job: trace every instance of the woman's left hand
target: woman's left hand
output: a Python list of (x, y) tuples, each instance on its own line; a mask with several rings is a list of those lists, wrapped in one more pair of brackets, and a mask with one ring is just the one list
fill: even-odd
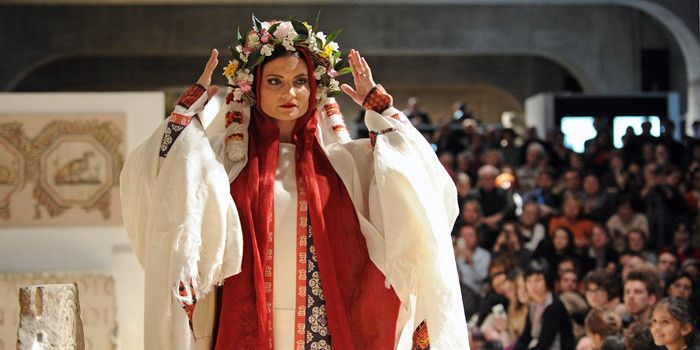
[(348, 58), (354, 80), (355, 89), (347, 84), (342, 84), (341, 89), (357, 103), (362, 106), (365, 99), (368, 94), (376, 85), (373, 79), (371, 70), (364, 57), (361, 56), (357, 50), (351, 49)]

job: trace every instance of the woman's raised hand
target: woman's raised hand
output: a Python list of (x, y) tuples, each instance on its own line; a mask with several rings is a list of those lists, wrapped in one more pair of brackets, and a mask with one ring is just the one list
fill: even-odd
[(197, 83), (203, 87), (207, 90), (207, 101), (216, 94), (219, 88), (215, 85), (210, 86), (211, 82), (212, 75), (219, 63), (218, 58), (218, 50), (213, 49), (204, 70)]
[(361, 56), (357, 50), (351, 49), (348, 58), (354, 80), (355, 89), (347, 84), (342, 84), (341, 89), (357, 103), (362, 106), (365, 98), (372, 88), (376, 86), (375, 82), (373, 80), (371, 70), (365, 59)]

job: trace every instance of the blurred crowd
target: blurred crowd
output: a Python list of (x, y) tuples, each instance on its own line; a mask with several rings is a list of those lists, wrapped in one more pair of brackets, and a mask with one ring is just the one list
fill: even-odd
[(456, 183), (461, 212), (453, 229), (454, 249), (473, 349), (695, 349), (694, 331), (698, 325), (695, 315), (700, 311), (700, 251), (697, 247), (700, 203), (700, 141), (690, 136), (674, 137), (674, 123), (662, 120), (660, 136), (651, 135), (651, 123), (644, 122), (638, 134), (630, 127), (619, 150), (614, 147), (608, 123), (601, 117), (593, 122), (598, 135), (586, 142), (582, 153), (573, 152), (564, 142), (564, 135), (558, 130), (544, 130), (547, 137), (541, 140), (533, 127), (521, 133), (508, 128), (482, 125), (463, 103), (456, 103), (453, 115), (436, 126), (413, 98), (404, 112), (435, 148), (441, 162)]

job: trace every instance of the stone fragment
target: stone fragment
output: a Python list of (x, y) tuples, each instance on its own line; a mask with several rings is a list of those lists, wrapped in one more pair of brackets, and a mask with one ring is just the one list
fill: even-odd
[(53, 284), (28, 286), (20, 288), (19, 292), (20, 314), (20, 322), (17, 334), (18, 338), (17, 349), (21, 350), (52, 349), (60, 350), (69, 349), (85, 349), (82, 322), (80, 316), (80, 305), (77, 284)]

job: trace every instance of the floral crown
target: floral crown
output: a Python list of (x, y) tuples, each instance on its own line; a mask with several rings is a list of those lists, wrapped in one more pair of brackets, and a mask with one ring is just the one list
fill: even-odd
[(317, 85), (316, 102), (327, 96), (336, 98), (341, 92), (338, 81), (334, 78), (352, 72), (347, 60), (341, 58), (342, 53), (334, 40), (341, 31), (337, 30), (327, 35), (320, 31), (315, 32), (313, 28), (308, 24), (292, 17), (286, 21), (279, 21), (261, 22), (253, 15), (253, 27), (243, 37), (237, 29), (237, 39), (235, 48), (228, 47), (234, 57), (225, 68), (223, 74), (228, 80), (228, 85), (232, 90), (226, 101), (251, 106), (257, 102), (253, 92), (254, 68), (262, 63), (267, 57), (271, 56), (276, 47), (283, 47), (289, 51), (295, 51), (299, 48), (303, 48), (311, 57), (315, 65), (314, 75)]

